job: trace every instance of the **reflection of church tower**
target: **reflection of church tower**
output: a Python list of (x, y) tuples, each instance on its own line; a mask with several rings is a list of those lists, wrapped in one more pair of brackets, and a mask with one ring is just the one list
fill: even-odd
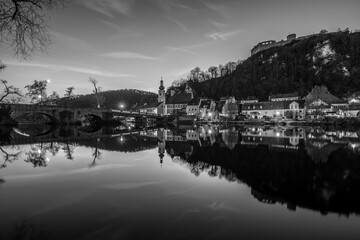
[(159, 114), (165, 114), (166, 111), (165, 106), (165, 89), (163, 85), (163, 81), (162, 76), (161, 78), (158, 94), (158, 102), (162, 102), (163, 103), (161, 108), (161, 112), (160, 110)]
[(158, 145), (158, 149), (160, 161), (160, 165), (161, 164), (163, 163), (163, 159), (165, 151), (165, 142), (159, 142)]

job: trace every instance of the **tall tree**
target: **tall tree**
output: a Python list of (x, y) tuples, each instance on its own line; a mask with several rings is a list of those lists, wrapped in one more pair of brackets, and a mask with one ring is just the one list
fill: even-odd
[(75, 87), (73, 86), (68, 87), (65, 91), (65, 95), (63, 96), (68, 97), (72, 97), (74, 94)]
[(39, 102), (42, 104), (47, 98), (46, 90), (47, 88), (47, 83), (49, 83), (45, 80), (40, 81), (36, 80), (34, 80), (33, 84), (30, 85), (26, 85), (25, 87), (28, 91), (27, 95), (30, 97), (32, 102)]
[(3, 43), (12, 47), (15, 56), (19, 57), (21, 59), (25, 59), (31, 56), (36, 51), (45, 51), (51, 42), (51, 35), (49, 31), (47, 22), (48, 18), (47, 11), (63, 7), (66, 0), (0, 0), (0, 44)]
[(99, 86), (98, 85), (98, 81), (94, 78), (90, 77), (89, 80), (89, 82), (93, 85), (94, 89), (93, 91), (94, 95), (94, 107), (99, 108), (104, 104), (105, 100), (105, 98), (101, 92), (102, 88)]

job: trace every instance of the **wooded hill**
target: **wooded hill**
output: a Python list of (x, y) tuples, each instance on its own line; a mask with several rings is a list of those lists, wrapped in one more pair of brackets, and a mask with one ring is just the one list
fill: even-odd
[(282, 47), (275, 47), (258, 53), (250, 57), (238, 65), (235, 70), (231, 74), (221, 77), (199, 82), (195, 79), (188, 80), (187, 84), (195, 91), (195, 95), (209, 97), (217, 100), (221, 97), (226, 96), (235, 96), (237, 100), (249, 96), (255, 96), (261, 100), (266, 100), (270, 94), (297, 92), (302, 96), (306, 95), (316, 85), (323, 85), (327, 86), (330, 92), (339, 97), (342, 97), (346, 95), (360, 90), (360, 32), (351, 33), (348, 31), (338, 31), (340, 32), (318, 34), (301, 40), (297, 39)]
[[(156, 102), (157, 100), (157, 94), (150, 92), (140, 90), (128, 89), (122, 89), (118, 90), (105, 91), (100, 93), (102, 96), (103, 102), (100, 107), (107, 108), (119, 108), (119, 105), (122, 104), (124, 105), (124, 109), (133, 109), (139, 106), (141, 106), (145, 103)], [(71, 98), (63, 98), (58, 101), (58, 105), (67, 105), (77, 107), (96, 107), (96, 103), (94, 101), (94, 94), (88, 94), (86, 95), (81, 95), (77, 97)]]

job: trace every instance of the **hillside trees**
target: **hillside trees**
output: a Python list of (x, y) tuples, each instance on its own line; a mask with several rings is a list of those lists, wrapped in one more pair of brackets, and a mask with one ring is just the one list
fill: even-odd
[[(255, 96), (261, 100), (266, 100), (270, 94), (298, 92), (302, 96), (306, 95), (315, 85), (326, 85), (330, 92), (340, 97), (349, 92), (360, 91), (360, 33), (339, 32), (312, 36), (302, 40), (298, 40), (281, 47), (274, 47), (256, 54), (241, 62), (237, 65), (235, 70), (229, 74), (226, 74), (226, 65), (219, 66), (219, 78), (213, 78), (208, 81), (198, 83), (189, 81), (195, 91), (199, 95), (218, 99), (223, 96), (233, 95), (238, 99), (244, 98), (248, 96)], [(323, 55), (323, 51), (329, 55)], [(320, 53), (317, 53), (317, 48)]]

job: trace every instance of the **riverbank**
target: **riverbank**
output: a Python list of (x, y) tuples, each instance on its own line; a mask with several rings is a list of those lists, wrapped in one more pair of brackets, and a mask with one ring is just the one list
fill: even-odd
[(313, 120), (302, 121), (300, 120), (295, 121), (291, 120), (275, 121), (251, 120), (244, 120), (210, 121), (196, 121), (193, 123), (197, 125), (206, 124), (213, 124), (238, 125), (242, 125), (247, 126), (245, 125), (256, 126), (258, 125), (261, 126), (267, 125), (272, 126), (278, 125), (285, 126), (336, 126), (345, 127), (349, 126), (354, 127), (360, 127), (360, 119), (358, 118), (338, 118), (336, 119)]

